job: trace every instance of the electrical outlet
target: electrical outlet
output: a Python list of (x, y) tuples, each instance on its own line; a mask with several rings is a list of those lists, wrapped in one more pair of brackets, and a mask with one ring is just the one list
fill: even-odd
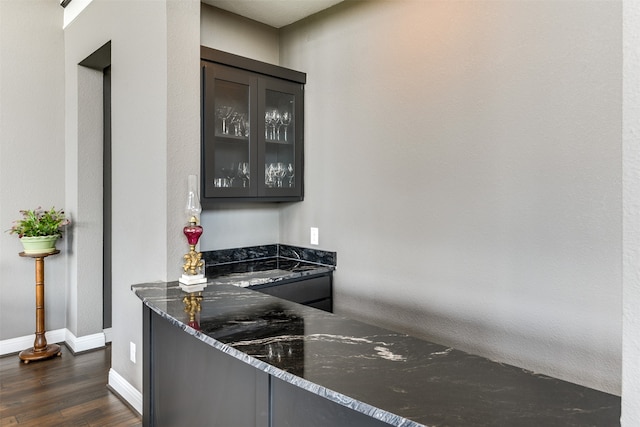
[(310, 244), (314, 245), (318, 245), (319, 243), (319, 229), (316, 227), (311, 227), (310, 230)]
[(135, 343), (131, 342), (130, 343), (130, 358), (131, 362), (135, 364), (136, 362), (136, 347)]

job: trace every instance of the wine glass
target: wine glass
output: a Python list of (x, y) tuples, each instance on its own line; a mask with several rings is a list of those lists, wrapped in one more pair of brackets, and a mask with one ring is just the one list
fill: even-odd
[(271, 125), (272, 121), (271, 113), (270, 111), (266, 111), (265, 114), (265, 139), (269, 139), (269, 129)]
[(237, 173), (238, 177), (242, 180), (242, 185), (243, 187), (247, 187), (247, 182), (250, 178), (250, 174), (248, 162), (241, 162), (238, 164)]
[(274, 186), (275, 182), (275, 164), (273, 163), (268, 163), (270, 164), (265, 164), (265, 185), (270, 188)]
[(237, 136), (242, 136), (241, 125), (244, 119), (245, 114), (237, 113), (233, 113), (231, 120), (231, 124), (233, 125), (234, 129), (234, 135)]
[(279, 162), (275, 164), (273, 172), (276, 178), (277, 182), (277, 187), (280, 188), (282, 187), (284, 176), (285, 178), (287, 171), (287, 169), (284, 164), (285, 163)]
[(216, 110), (216, 117), (222, 121), (222, 133), (224, 134), (228, 134), (229, 130), (227, 126), (227, 119), (232, 115), (233, 111), (233, 107), (229, 106), (219, 106)]
[(280, 139), (280, 129), (282, 125), (282, 118), (280, 112), (276, 110), (274, 110), (275, 115), (274, 118), (274, 123), (275, 137), (274, 139), (279, 141)]
[(250, 124), (248, 114), (245, 114), (243, 118), (242, 123), (243, 135), (248, 138), (250, 135)]
[(228, 167), (222, 167), (221, 170), (222, 175), (227, 178), (229, 185), (230, 187), (231, 185), (232, 188), (234, 179), (236, 176), (235, 166), (236, 165), (232, 164)]
[(283, 112), (281, 118), (281, 123), (284, 127), (284, 142), (288, 141), (288, 136), (287, 134), (288, 128), (292, 120), (292, 115), (288, 112)]
[(278, 113), (277, 109), (273, 109), (265, 112), (265, 125), (266, 123), (265, 131), (265, 138), (273, 140), (276, 138), (275, 131), (276, 124), (278, 120)]
[(287, 175), (289, 179), (289, 186), (290, 188), (293, 187), (293, 181), (295, 176), (294, 172), (294, 168), (292, 163), (289, 163), (287, 166)]

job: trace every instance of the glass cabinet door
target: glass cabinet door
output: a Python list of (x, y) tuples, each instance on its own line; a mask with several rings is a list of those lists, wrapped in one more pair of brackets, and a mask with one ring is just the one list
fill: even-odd
[(203, 87), (204, 96), (203, 117), (203, 184), (204, 197), (250, 197), (257, 195), (256, 128), (255, 108), (252, 112), (252, 103), (255, 103), (257, 91), (257, 78), (251, 74), (220, 65), (204, 66)]
[(260, 136), (264, 138), (264, 143), (258, 145), (260, 163), (258, 165), (258, 177), (260, 181), (258, 192), (260, 196), (274, 197), (302, 196), (302, 117), (302, 111), (303, 103), (301, 86), (294, 83), (273, 79), (261, 78), (259, 82), (259, 96), (261, 100), (258, 111), (259, 118), (263, 118), (259, 123)]
[(203, 61), (202, 92), (202, 148), (201, 152), (202, 198), (204, 202), (217, 200), (250, 201), (298, 201), (303, 199), (303, 127), (304, 87), (302, 83), (220, 64)]

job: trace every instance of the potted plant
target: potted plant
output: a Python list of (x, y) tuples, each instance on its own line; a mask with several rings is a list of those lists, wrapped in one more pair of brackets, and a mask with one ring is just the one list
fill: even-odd
[(58, 238), (62, 237), (64, 227), (70, 223), (63, 210), (57, 210), (53, 207), (49, 210), (44, 210), (40, 207), (32, 210), (21, 210), (22, 218), (13, 222), (13, 226), (7, 231), (11, 234), (17, 234), (23, 244), (24, 252), (28, 254), (41, 253), (50, 253), (56, 250), (55, 244)]

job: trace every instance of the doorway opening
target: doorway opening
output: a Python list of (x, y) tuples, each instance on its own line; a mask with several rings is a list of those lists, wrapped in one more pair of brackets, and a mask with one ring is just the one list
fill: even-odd
[(111, 150), (111, 67), (110, 65), (104, 69), (103, 86), (103, 197), (103, 329), (111, 329), (112, 321), (112, 248), (111, 242), (112, 230), (111, 208), (112, 206), (112, 200), (111, 177), (112, 173)]
[(86, 67), (102, 72), (102, 104), (103, 110), (102, 125), (102, 188), (102, 239), (103, 243), (102, 254), (102, 294), (103, 314), (102, 322), (106, 343), (111, 341), (109, 332), (112, 325), (112, 220), (111, 212), (112, 202), (112, 188), (111, 183), (112, 171), (111, 148), (112, 144), (111, 137), (111, 42), (108, 42), (78, 64)]

